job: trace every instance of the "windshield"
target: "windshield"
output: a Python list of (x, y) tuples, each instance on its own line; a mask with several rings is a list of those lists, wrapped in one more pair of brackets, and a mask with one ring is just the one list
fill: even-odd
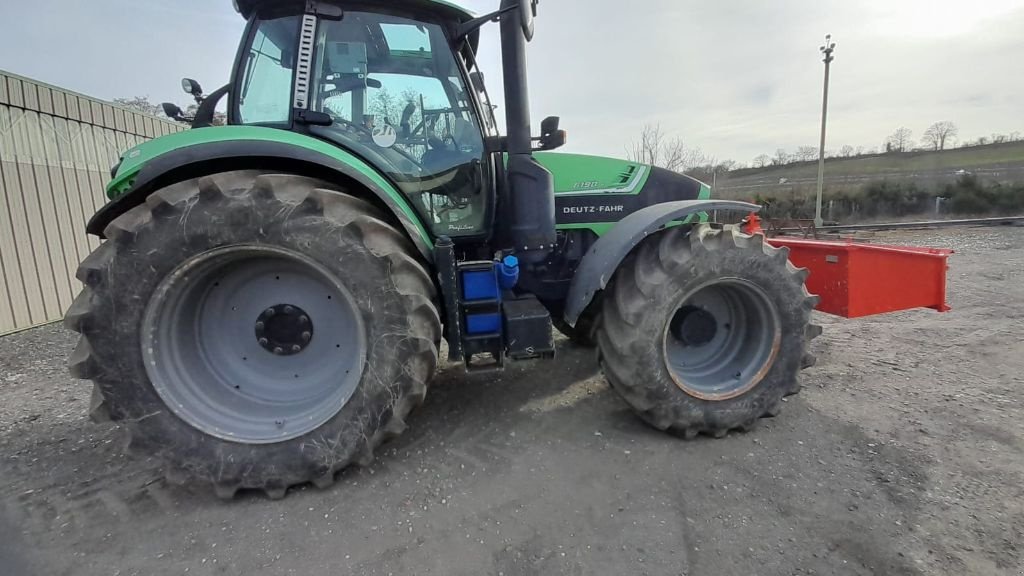
[[(316, 33), (309, 108), (330, 115), (331, 126), (309, 126), (310, 133), (339, 144), (377, 167), (395, 183), (435, 233), (453, 236), (476, 234), (481, 230), (485, 213), (485, 195), (481, 194), (483, 178), (483, 139), (467, 86), (445, 35), (439, 26), (390, 15), (347, 11), (341, 20), (320, 19)], [(298, 35), (299, 16), (262, 20), (255, 29), (244, 73), (239, 105), (239, 119), (246, 124), (289, 123), (291, 111), (291, 85)]]

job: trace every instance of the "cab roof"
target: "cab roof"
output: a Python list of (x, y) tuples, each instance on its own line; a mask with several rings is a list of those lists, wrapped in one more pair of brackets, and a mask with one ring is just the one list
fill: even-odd
[[(339, 5), (343, 7), (350, 6), (355, 9), (365, 9), (372, 6), (391, 7), (399, 9), (428, 12), (446, 19), (453, 19), (461, 22), (470, 20), (475, 17), (474, 13), (464, 8), (446, 0), (378, 0), (374, 1), (362, 0), (351, 1), (341, 0), (328, 0), (329, 3)], [(235, 9), (246, 19), (252, 16), (257, 7), (264, 4), (275, 5), (300, 4), (299, 0), (234, 0)]]

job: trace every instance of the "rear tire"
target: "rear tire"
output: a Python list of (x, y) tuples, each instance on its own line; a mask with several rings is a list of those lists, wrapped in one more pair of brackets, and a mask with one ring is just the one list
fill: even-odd
[(219, 496), (230, 499), (240, 489), (260, 489), (272, 498), (283, 497), (290, 486), (309, 482), (328, 487), (337, 472), (352, 463), (369, 464), (377, 444), (403, 431), (407, 414), (423, 401), (428, 381), (435, 370), (441, 331), (433, 283), (410, 243), (371, 205), (317, 180), (298, 176), (247, 171), (222, 173), (178, 183), (153, 193), (146, 201), (113, 221), (106, 230), (108, 240), (82, 263), (77, 276), (86, 286), (67, 313), (65, 324), (82, 335), (70, 362), (73, 375), (94, 380), (93, 417), (123, 423), (132, 447), (163, 458), (170, 481), (212, 485)]
[(806, 362), (805, 345), (821, 330), (808, 321), (818, 298), (809, 294), (803, 284), (808, 271), (795, 268), (788, 260), (788, 249), (776, 249), (765, 243), (762, 235), (744, 235), (737, 227), (700, 224), (687, 231), (683, 227), (666, 230), (647, 239), (622, 263), (604, 296), (600, 328), (597, 332), (601, 364), (607, 379), (639, 416), (654, 427), (689, 437), (702, 433), (719, 437), (734, 429), (748, 430), (760, 417), (777, 415), (783, 397), (799, 390), (798, 373)]

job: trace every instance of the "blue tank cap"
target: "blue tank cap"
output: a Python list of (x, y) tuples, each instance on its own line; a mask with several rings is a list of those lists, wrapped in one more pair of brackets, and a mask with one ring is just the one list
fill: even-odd
[(519, 262), (517, 257), (513, 255), (509, 255), (504, 257), (496, 267), (498, 282), (502, 289), (509, 290), (515, 287), (518, 281), (519, 273)]

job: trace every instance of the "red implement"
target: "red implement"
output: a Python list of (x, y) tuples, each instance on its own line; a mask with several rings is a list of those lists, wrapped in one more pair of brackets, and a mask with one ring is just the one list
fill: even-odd
[[(778, 237), (766, 239), (773, 246), (790, 248), (789, 260), (797, 267), (807, 268), (810, 272), (806, 285), (809, 292), (820, 296), (819, 311), (850, 318), (917, 308), (929, 308), (944, 312), (951, 309), (946, 302), (947, 257), (954, 252), (948, 249), (875, 245), (842, 241), (831, 241)], [(751, 232), (758, 231), (757, 222), (751, 222)]]

